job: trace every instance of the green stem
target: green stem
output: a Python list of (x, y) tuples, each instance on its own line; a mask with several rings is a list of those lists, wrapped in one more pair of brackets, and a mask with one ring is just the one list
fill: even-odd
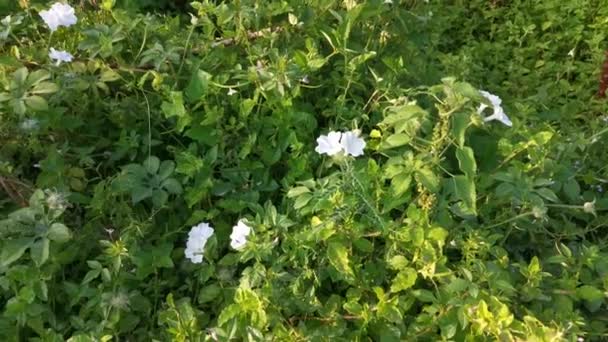
[(534, 212), (528, 212), (516, 216), (501, 222), (485, 227), (486, 229), (490, 228), (494, 228), (520, 219), (521, 218), (534, 215)]
[[(185, 63), (186, 55), (188, 51), (188, 47), (193, 33), (195, 28), (195, 25), (192, 25), (190, 30), (189, 31), (185, 45), (184, 50), (182, 57), (182, 59), (180, 65), (178, 69), (177, 75), (178, 77), (181, 73), (184, 63)], [(178, 81), (176, 78), (176, 82)]]

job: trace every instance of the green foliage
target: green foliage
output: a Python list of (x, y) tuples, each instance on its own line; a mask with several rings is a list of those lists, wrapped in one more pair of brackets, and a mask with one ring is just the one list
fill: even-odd
[[(606, 234), (608, 199), (604, 191), (608, 182), (605, 101), (594, 98), (608, 27), (608, 9), (599, 1), (308, 1), (195, 2), (100, 0), (73, 2), (79, 23), (50, 32), (38, 14), (51, 4), (26, 1), (0, 6), (5, 13), (0, 23), (0, 281), (0, 340), (9, 341), (173, 340), (178, 341), (326, 341), (548, 341), (605, 340), (608, 281)], [(354, 132), (366, 141), (365, 154), (356, 158), (341, 153), (331, 157), (315, 152), (315, 139), (329, 131)], [(215, 232), (205, 243), (202, 263), (185, 257), (190, 227), (209, 221)], [(479, 105), (492, 105), (481, 89), (499, 95), (513, 127), (485, 119)], [(241, 218), (252, 229), (243, 248), (231, 247), (232, 228)], [(74, 54), (74, 61), (56, 64), (47, 57), (51, 47)], [(136, 11), (169, 9), (183, 12), (143, 14)]]

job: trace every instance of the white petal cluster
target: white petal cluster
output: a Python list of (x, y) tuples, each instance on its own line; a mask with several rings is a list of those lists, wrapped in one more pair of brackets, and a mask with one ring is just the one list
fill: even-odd
[(58, 27), (63, 26), (68, 27), (74, 24), (76, 24), (77, 20), (74, 9), (70, 5), (57, 2), (51, 6), (50, 10), (44, 10), (39, 13), (43, 20), (47, 25), (51, 31), (51, 32), (56, 31)]
[(231, 240), (231, 247), (236, 250), (240, 250), (244, 248), (247, 242), (247, 238), (251, 232), (251, 227), (248, 226), (243, 220), (239, 220), (236, 226), (234, 226), (232, 232), (230, 236)]
[(317, 140), (317, 146), (314, 150), (320, 154), (325, 154), (332, 156), (342, 152), (347, 155), (350, 155), (354, 157), (360, 156), (364, 154), (364, 149), (366, 145), (365, 141), (359, 137), (359, 132), (355, 130), (343, 133), (334, 131), (330, 132), (326, 135), (321, 135)]
[(186, 244), (185, 254), (186, 258), (190, 259), (192, 263), (201, 263), (203, 259), (204, 248), (208, 240), (214, 233), (214, 229), (206, 222), (202, 222), (191, 229), (188, 235), (187, 246)]
[(59, 50), (55, 50), (54, 48), (50, 48), (49, 57), (50, 59), (55, 61), (56, 65), (60, 65), (63, 62), (70, 62), (73, 60), (73, 56), (69, 53), (67, 51)]
[[(493, 114), (489, 116), (484, 118), (484, 121), (487, 122), (497, 120), (510, 127), (512, 126), (512, 123), (504, 111), (501, 105), (503, 101), (499, 97), (486, 91), (480, 90), (480, 94), (490, 101), (494, 110)], [(485, 109), (489, 106), (483, 103), (478, 107), (478, 113), (482, 114)]]

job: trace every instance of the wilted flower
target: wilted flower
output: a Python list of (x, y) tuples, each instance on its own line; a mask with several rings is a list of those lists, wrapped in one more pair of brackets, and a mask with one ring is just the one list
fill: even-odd
[(241, 250), (246, 245), (248, 236), (251, 232), (251, 227), (245, 224), (244, 220), (239, 220), (236, 226), (234, 226), (232, 232), (230, 236), (231, 240), (231, 247), (236, 250)]
[(52, 32), (56, 30), (59, 26), (63, 26), (68, 27), (74, 24), (76, 24), (77, 20), (74, 9), (70, 5), (57, 2), (51, 6), (50, 10), (44, 10), (39, 13), (43, 20), (47, 25)]
[(585, 202), (583, 206), (583, 210), (585, 213), (589, 213), (595, 215), (595, 200), (591, 202)]
[(359, 132), (357, 131), (344, 132), (340, 141), (343, 149), (346, 154), (355, 157), (365, 154), (363, 151), (366, 145), (365, 141), (359, 137)]
[(73, 60), (73, 56), (69, 53), (67, 51), (59, 50), (55, 50), (54, 48), (50, 48), (49, 57), (50, 59), (55, 61), (57, 66), (58, 65), (59, 65), (63, 62), (70, 62)]
[(342, 151), (343, 148), (340, 142), (342, 136), (341, 132), (332, 131), (325, 135), (321, 135), (317, 140), (317, 146), (315, 149), (316, 152), (320, 154), (326, 154), (332, 156)]
[(61, 211), (65, 210), (68, 206), (69, 204), (64, 194), (54, 190), (47, 189), (46, 191), (45, 189), (46, 198), (46, 202), (49, 209)]
[[(493, 114), (489, 116), (484, 118), (484, 122), (488, 122), (493, 120), (497, 120), (510, 127), (512, 126), (512, 122), (505, 113), (501, 105), (503, 101), (499, 97), (490, 93), (486, 91), (480, 90), (481, 95), (490, 101), (494, 110)], [(483, 103), (478, 107), (478, 113), (481, 114), (489, 106)]]
[(186, 258), (190, 259), (192, 263), (201, 263), (203, 259), (204, 248), (208, 240), (214, 233), (214, 229), (206, 222), (202, 222), (196, 226), (193, 226), (189, 233), (185, 251)]

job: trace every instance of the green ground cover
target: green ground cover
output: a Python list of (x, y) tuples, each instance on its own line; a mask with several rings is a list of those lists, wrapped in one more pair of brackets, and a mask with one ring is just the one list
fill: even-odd
[(429, 0), (316, 0), (156, 1), (110, 0), (58, 2), (18, 0), (0, 3), (0, 341), (602, 341), (608, 338), (606, 296), (608, 289), (608, 101), (599, 95), (608, 33), (608, 7), (602, 0)]

